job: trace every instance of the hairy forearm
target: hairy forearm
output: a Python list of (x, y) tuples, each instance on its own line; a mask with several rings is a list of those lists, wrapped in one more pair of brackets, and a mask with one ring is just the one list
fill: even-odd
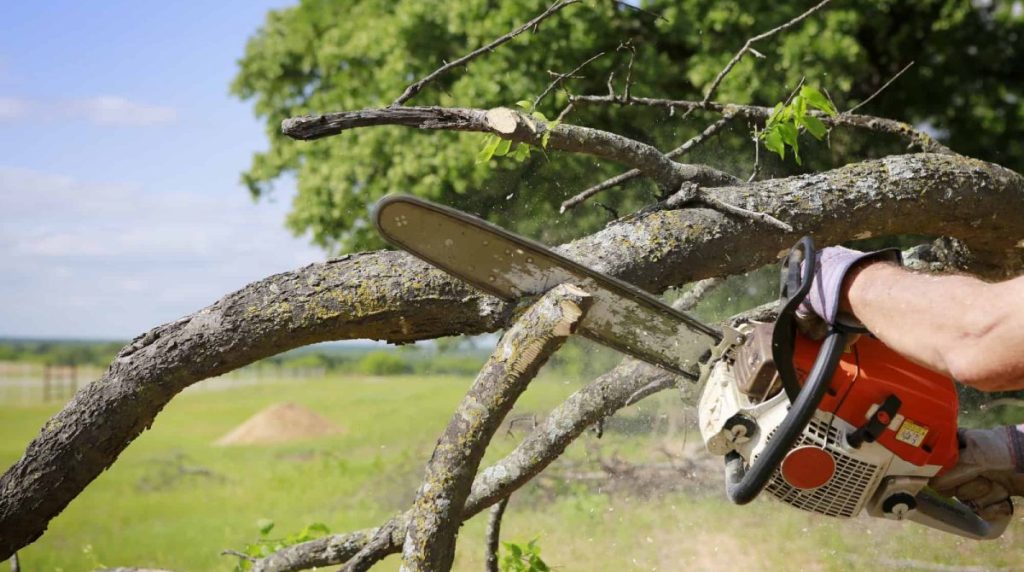
[(890, 347), (918, 363), (951, 376), (964, 383), (985, 391), (1024, 389), (1024, 296), (1024, 277), (993, 285), (969, 276), (916, 274), (891, 263), (873, 263), (854, 270), (844, 282), (843, 309), (853, 314), (875, 335)]

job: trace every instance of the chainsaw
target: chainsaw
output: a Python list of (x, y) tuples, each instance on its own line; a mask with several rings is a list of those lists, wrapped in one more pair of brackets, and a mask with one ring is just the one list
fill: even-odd
[(588, 292), (594, 301), (576, 330), (580, 335), (704, 385), (698, 407), (700, 431), (708, 451), (724, 457), (725, 490), (732, 502), (745, 505), (764, 492), (797, 509), (847, 519), (866, 511), (870, 516), (914, 522), (976, 540), (1000, 537), (1006, 525), (984, 521), (966, 504), (928, 488), (929, 479), (954, 467), (958, 458), (957, 422), (958, 400), (953, 380), (908, 361), (868, 334), (851, 343), (852, 330), (833, 328), (818, 342), (799, 333), (794, 313), (811, 288), (816, 254), (811, 238), (802, 238), (781, 261), (779, 306), (775, 322), (749, 322), (735, 327), (707, 325), (635, 286), (581, 265), (545, 246), (460, 211), (408, 196), (388, 196), (378, 203), (374, 216), (377, 229), (387, 241), (487, 293), (512, 302), (539, 295), (560, 284), (569, 282)]

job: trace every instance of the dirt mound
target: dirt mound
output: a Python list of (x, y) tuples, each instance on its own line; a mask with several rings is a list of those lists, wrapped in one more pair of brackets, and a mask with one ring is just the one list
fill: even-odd
[(225, 446), (247, 444), (266, 444), (313, 438), (342, 432), (342, 428), (328, 419), (309, 409), (290, 402), (273, 405), (254, 415), (233, 430), (216, 441), (215, 444)]

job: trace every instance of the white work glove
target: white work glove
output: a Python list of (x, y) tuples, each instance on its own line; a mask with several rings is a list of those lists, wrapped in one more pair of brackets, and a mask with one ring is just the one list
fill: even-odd
[(1008, 521), (1013, 513), (1012, 496), (1024, 496), (1024, 424), (1011, 426), (990, 429), (961, 429), (958, 434), (961, 446), (958, 463), (952, 470), (931, 480), (929, 485), (942, 495), (954, 497), (968, 505), (981, 517), (991, 523)]

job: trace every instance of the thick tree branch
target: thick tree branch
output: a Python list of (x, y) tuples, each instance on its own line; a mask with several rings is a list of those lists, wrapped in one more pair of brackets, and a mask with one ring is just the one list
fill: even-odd
[[(326, 340), (368, 338), (404, 342), (456, 334), (494, 331), (506, 325), (510, 307), (402, 253), (375, 252), (313, 265), (258, 281), (196, 313), (152, 330), (124, 349), (101, 379), (85, 387), (44, 427), (22, 456), (0, 479), (0, 559), (42, 535), (48, 522), (104, 470), (178, 392), (191, 384), (289, 349)], [(788, 220), (795, 232), (787, 233), (704, 209), (654, 210), (615, 223), (596, 234), (557, 248), (563, 255), (654, 292), (707, 277), (736, 274), (775, 260), (801, 234), (811, 234), (821, 246), (863, 237), (897, 234), (945, 235), (960, 238), (974, 253), (973, 270), (995, 277), (1019, 270), (1024, 260), (1018, 242), (1024, 234), (1024, 177), (1003, 167), (955, 155), (918, 154), (897, 156), (845, 166), (828, 172), (715, 189), (717, 199)]]
[(437, 129), (489, 133), (517, 143), (569, 152), (587, 154), (636, 168), (665, 188), (674, 189), (687, 180), (706, 186), (720, 186), (739, 182), (735, 177), (706, 166), (678, 164), (653, 147), (614, 133), (563, 123), (549, 130), (546, 124), (510, 108), (479, 109), (424, 107), (401, 107), (333, 113), (317, 116), (304, 116), (287, 119), (282, 124), (283, 133), (295, 139), (310, 140), (338, 134), (346, 130), (372, 126), (395, 125), (425, 129)]
[(436, 445), (411, 512), (404, 545), (402, 570), (412, 572), (449, 570), (454, 560), (456, 536), (462, 521), (464, 505), (485, 450), (502, 421), (543, 364), (572, 334), (592, 302), (590, 295), (575, 286), (564, 284), (555, 287), (527, 309), (503, 336), (457, 409)]
[[(772, 112), (772, 108), (759, 106), (716, 103), (712, 102), (705, 104), (695, 101), (637, 97), (624, 98), (601, 95), (575, 95), (570, 97), (571, 104), (636, 105), (666, 108), (672, 112), (679, 110), (705, 109), (709, 111), (721, 113), (733, 113), (742, 118), (763, 123)], [(894, 135), (905, 139), (911, 147), (929, 153), (954, 154), (956, 153), (927, 134), (915, 129), (907, 123), (891, 119), (848, 113), (844, 113), (831, 117), (818, 111), (813, 111), (809, 114), (816, 116), (827, 125), (853, 128)]]
[(151, 330), (125, 347), (100, 379), (82, 388), (60, 413), (53, 417), (27, 447), (25, 455), (0, 478), (0, 560), (41, 535), (50, 519), (60, 512), (82, 489), (114, 461), (122, 450), (147, 427), (171, 398), (192, 383), (224, 373), (291, 348), (334, 339), (384, 339), (395, 342), (414, 341), (428, 331), (442, 336), (452, 327), (480, 333), (500, 328), (506, 323), (511, 307), (458, 281), (443, 272), (400, 252), (378, 252), (346, 257), (273, 276), (254, 283), (189, 316)]
[(581, 0), (559, 0), (542, 13), (526, 23), (505, 35), (500, 37), (486, 45), (444, 65), (406, 88), (402, 94), (390, 105), (394, 107), (400, 106), (420, 92), (425, 85), (447, 72), (456, 67), (464, 65), (483, 54), (489, 52), (529, 30), (536, 30), (540, 23), (571, 4), (577, 3)]

